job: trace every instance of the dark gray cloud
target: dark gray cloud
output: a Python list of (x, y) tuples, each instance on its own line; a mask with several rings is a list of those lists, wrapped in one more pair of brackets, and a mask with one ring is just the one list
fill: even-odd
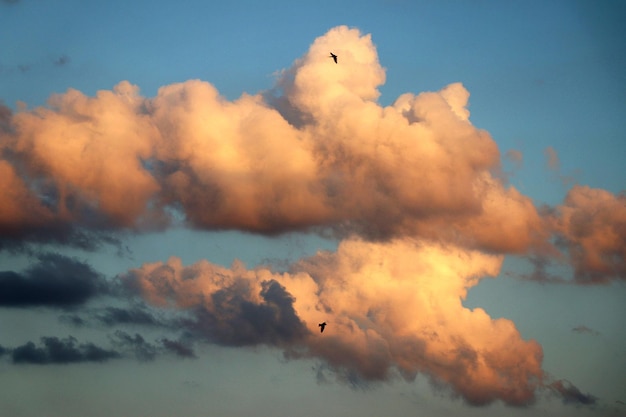
[[(59, 320), (64, 323), (77, 327), (96, 327), (104, 325), (108, 327), (129, 326), (138, 326), (171, 330), (177, 330), (180, 326), (180, 317), (176, 314), (172, 314), (168, 315), (162, 311), (158, 311), (154, 308), (151, 308), (142, 303), (136, 303), (131, 301), (129, 305), (124, 305), (108, 306), (92, 308), (84, 308), (79, 311), (63, 314), (59, 316)], [(118, 297), (117, 302), (122, 302), (126, 294), (111, 289), (111, 294), (115, 293)]]
[(150, 361), (154, 360), (158, 353), (158, 348), (153, 344), (146, 341), (144, 337), (137, 333), (133, 335), (121, 330), (117, 330), (111, 338), (113, 344), (123, 350), (132, 352), (139, 361)]
[(180, 340), (172, 340), (167, 338), (163, 338), (152, 343), (148, 341), (141, 335), (137, 333), (133, 335), (121, 330), (117, 330), (111, 337), (112, 343), (119, 349), (134, 356), (141, 361), (153, 361), (159, 354), (170, 353), (178, 357), (185, 358), (196, 358), (194, 351), (187, 342)]
[(39, 255), (37, 263), (21, 273), (10, 271), (0, 271), (0, 307), (27, 307), (38, 306), (64, 308), (69, 308), (81, 305), (95, 297), (109, 292), (109, 288), (104, 278), (85, 263), (59, 254), (48, 253)]
[(588, 327), (584, 325), (579, 325), (571, 329), (573, 332), (581, 334), (590, 334), (596, 336), (600, 334), (599, 332)]
[(29, 341), (19, 346), (12, 348), (0, 345), (0, 357), (8, 355), (12, 363), (17, 365), (30, 364), (42, 365), (61, 364), (73, 364), (89, 362), (104, 362), (114, 359), (118, 359), (126, 357), (134, 357), (140, 361), (152, 361), (160, 354), (170, 354), (180, 358), (197, 358), (189, 340), (183, 338), (178, 340), (163, 338), (150, 342), (138, 333), (131, 334), (118, 329), (110, 338), (113, 348), (106, 348), (98, 346), (93, 343), (80, 343), (72, 335), (65, 338), (51, 337), (42, 337), (39, 344)]
[(85, 362), (102, 362), (121, 357), (120, 353), (113, 350), (109, 350), (99, 347), (92, 343), (79, 344), (74, 337), (70, 336), (64, 339), (60, 339), (56, 337), (45, 337), (41, 338), (41, 346), (37, 346), (31, 341), (28, 342), (11, 350), (11, 358), (13, 363), (18, 364), (37, 364), (41, 365), (52, 364), (65, 364)]
[(540, 254), (534, 254), (526, 258), (533, 268), (532, 272), (528, 273), (519, 273), (507, 272), (507, 274), (516, 278), (540, 283), (567, 284), (568, 282), (573, 283), (573, 281), (569, 281), (560, 276), (550, 273), (549, 270), (552, 264), (552, 260), (548, 257)]
[[(105, 221), (94, 222), (86, 227), (80, 226), (61, 220), (56, 220), (48, 223), (18, 224), (6, 223), (0, 223), (0, 251), (5, 251), (13, 253), (25, 253), (34, 252), (33, 247), (47, 243), (60, 245), (92, 252), (96, 251), (106, 245), (110, 245), (116, 248), (121, 254), (124, 250), (119, 236), (121, 231), (113, 232), (109, 231)], [(0, 114), (0, 130), (12, 128), (9, 124), (3, 124)], [(30, 208), (26, 207), (24, 211), (28, 212)]]
[(578, 388), (566, 380), (556, 380), (547, 386), (561, 397), (564, 403), (578, 405), (595, 405), (598, 398), (588, 393), (584, 395)]
[(181, 341), (172, 340), (165, 338), (161, 340), (161, 342), (165, 350), (170, 352), (181, 358), (196, 358), (195, 352), (193, 350), (189, 345)]
[(211, 295), (213, 308), (209, 309), (202, 305), (197, 307), (194, 311), (194, 319), (182, 321), (191, 331), (215, 343), (230, 346), (240, 346), (264, 344), (279, 346), (292, 343), (302, 339), (308, 334), (307, 328), (297, 315), (293, 305), (294, 299), (284, 287), (274, 280), (262, 282), (262, 289), (260, 295), (263, 301), (259, 303), (251, 302), (249, 282), (239, 281), (234, 285), (220, 289)]
[(57, 58), (53, 60), (54, 65), (57, 66), (64, 66), (69, 64), (71, 60), (70, 61), (70, 57), (64, 54), (62, 54)]
[(111, 306), (105, 307), (103, 311), (94, 314), (95, 319), (99, 322), (108, 326), (123, 325), (161, 326), (165, 327), (169, 327), (169, 324), (163, 319), (150, 312), (145, 306), (137, 306), (123, 307), (113, 307)]

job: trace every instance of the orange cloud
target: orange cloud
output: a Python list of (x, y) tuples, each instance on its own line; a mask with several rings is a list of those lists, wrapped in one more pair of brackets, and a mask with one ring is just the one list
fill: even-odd
[(581, 283), (595, 283), (617, 278), (622, 280), (626, 279), (626, 198), (625, 194), (615, 195), (605, 190), (592, 188), (584, 186), (575, 186), (568, 193), (563, 205), (558, 206), (554, 212), (549, 216), (549, 220), (558, 238), (559, 245), (564, 248), (575, 270), (575, 279)]
[[(306, 54), (280, 76), (273, 92), (226, 101), (209, 82), (193, 81), (162, 87), (152, 100), (140, 96), (137, 88), (125, 81), (90, 98), (74, 90), (52, 97), (48, 107), (21, 111), (9, 118), (12, 128), (2, 132), (7, 165), (11, 163), (23, 187), (10, 192), (27, 194), (31, 200), (44, 200), (50, 221), (67, 221), (88, 228), (130, 228), (161, 227), (172, 219), (168, 213), (176, 210), (192, 226), (207, 229), (237, 229), (269, 234), (312, 228), (331, 229), (343, 235), (359, 234), (375, 240), (401, 236), (419, 236), (502, 252), (526, 250), (539, 236), (536, 210), (529, 200), (501, 182), (490, 173), (499, 170), (500, 153), (490, 134), (471, 125), (467, 108), (469, 93), (459, 82), (435, 92), (401, 95), (392, 106), (382, 107), (376, 101), (385, 76), (370, 36), (342, 26), (315, 40)], [(340, 65), (328, 60), (329, 49), (340, 57)]]
[[(166, 305), (183, 310), (196, 316), (189, 326), (208, 340), (229, 345), (268, 343), (286, 348), (292, 357), (311, 356), (323, 359), (337, 372), (351, 372), (366, 380), (383, 380), (398, 374), (410, 379), (420, 372), (447, 384), (472, 404), (485, 404), (499, 399), (511, 404), (524, 404), (532, 401), (542, 378), (542, 349), (536, 342), (523, 340), (512, 322), (505, 319), (491, 319), (483, 309), (468, 310), (461, 304), (468, 290), (486, 276), (495, 276), (499, 271), (503, 257), (452, 247), (406, 239), (383, 243), (370, 243), (360, 240), (343, 240), (336, 253), (322, 252), (294, 264), (288, 273), (277, 273), (261, 267), (250, 270), (238, 262), (228, 269), (203, 261), (187, 267), (174, 257), (166, 263), (148, 264), (123, 276), (122, 282), (156, 305)], [(283, 323), (280, 336), (269, 331), (249, 313), (267, 310), (266, 321)], [(268, 300), (267, 289), (272, 286), (282, 294), (281, 301)], [(322, 336), (319, 332), (317, 324), (325, 320), (329, 324)]]

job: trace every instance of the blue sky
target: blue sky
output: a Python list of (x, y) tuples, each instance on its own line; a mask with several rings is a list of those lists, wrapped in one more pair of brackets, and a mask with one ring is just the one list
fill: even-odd
[[(626, 121), (626, 8), (621, 2), (351, 1), (302, 3), (285, 2), (105, 2), (20, 0), (0, 2), (0, 99), (4, 104), (0, 128), (2, 172), (18, 179), (1, 183), (5, 196), (22, 196), (11, 187), (24, 183), (30, 197), (46, 203), (37, 216), (25, 200), (3, 198), (6, 211), (0, 210), (0, 284), (10, 296), (0, 297), (0, 387), (5, 392), (0, 407), (12, 415), (303, 415), (509, 415), (618, 416), (625, 412), (624, 258)], [(451, 322), (438, 333), (465, 338), (474, 353), (497, 348), (472, 342), (471, 330), (453, 329), (457, 313), (477, 318), (479, 309), (517, 329), (490, 332), (495, 341), (508, 333), (521, 352), (540, 345), (544, 382), (521, 405), (496, 388), (492, 400), (476, 405), (479, 395), (458, 380), (454, 370), (434, 366), (436, 355), (425, 351), (407, 361), (418, 369), (415, 379), (400, 376), (411, 367), (394, 355), (385, 378), (367, 374), (377, 364), (378, 351), (350, 347), (359, 341), (339, 332), (348, 322), (393, 351), (402, 333), (430, 327), (412, 314), (426, 314), (418, 305), (401, 305), (391, 287), (376, 287), (389, 301), (387, 312), (363, 291), (388, 274), (389, 283), (406, 276), (399, 266), (413, 258), (443, 275), (414, 276), (417, 294), (457, 268), (448, 250), (476, 265), (481, 281), (477, 285), (460, 271), (468, 295), (458, 307), (443, 289), (433, 286), (433, 309)], [(72, 166), (50, 153), (71, 156), (73, 135), (57, 136), (53, 120), (72, 120), (72, 105), (70, 88), (92, 98), (124, 81), (138, 87), (134, 100), (141, 103), (129, 119), (137, 136), (100, 137), (103, 169), (86, 169), (74, 180)], [(229, 336), (201, 320), (220, 320), (219, 313), (201, 304), (182, 280), (169, 295), (178, 301), (166, 308), (154, 300), (166, 294), (143, 286), (157, 284), (148, 264), (181, 258), (166, 267), (180, 274), (232, 274), (256, 289), (259, 265), (269, 265), (276, 287), (244, 301), (258, 312), (249, 319), (258, 340), (235, 330)], [(390, 137), (358, 130), (372, 102), (391, 113), (404, 93), (412, 93), (410, 111), (445, 150), (446, 157), (407, 150), (387, 157), (407, 164), (388, 166), (370, 158), (365, 143), (405, 146), (391, 123)], [(352, 184), (330, 209), (314, 198), (292, 212), (278, 203), (272, 207), (285, 218), (262, 223), (272, 205), (262, 206), (258, 219), (244, 207), (249, 187), (276, 193), (286, 182), (314, 187), (319, 175), (327, 186), (340, 178)], [(117, 207), (135, 207), (133, 193), (107, 198), (109, 177), (128, 170), (128, 183), (158, 187), (136, 218)], [(265, 165), (251, 177), (232, 159), (229, 152), (247, 156), (258, 139), (276, 153), (266, 163), (282, 162), (286, 180)], [(328, 314), (301, 309), (309, 299), (297, 272), (313, 279)], [(347, 278), (336, 275), (324, 262), (341, 263), (369, 252), (362, 271)], [(214, 180), (219, 182), (218, 195), (236, 203), (218, 219), (206, 214)], [(466, 183), (503, 205), (480, 201), (485, 214), (475, 214), (462, 195)], [(203, 133), (213, 134), (212, 122), (237, 127), (231, 148), (230, 135), (219, 136), (207, 157)], [(308, 165), (307, 140), (335, 158), (319, 165), (313, 180)], [(100, 94), (92, 128), (115, 133), (117, 127), (99, 118), (114, 100)], [(42, 282), (47, 279), (88, 299), (64, 304)], [(229, 121), (250, 109), (277, 134)], [(293, 320), (288, 330), (263, 323), (268, 304)], [(118, 164), (120, 171), (107, 171), (124, 152), (144, 158), (144, 166)], [(290, 108), (266, 100), (276, 84), (292, 86), (284, 95)], [(151, 317), (154, 323), (114, 321), (112, 311), (124, 312)], [(436, 181), (443, 174), (439, 187), (411, 194), (412, 178)], [(467, 91), (469, 119), (448, 120)], [(75, 360), (55, 360), (49, 344), (55, 338)], [(356, 293), (372, 306), (364, 318), (348, 300)], [(170, 321), (198, 311), (209, 312), (175, 329)], [(293, 109), (316, 121), (300, 126), (288, 116)], [(347, 168), (363, 157), (366, 182)], [(381, 94), (377, 98), (354, 92), (370, 82)], [(391, 319), (395, 304), (416, 327)], [(288, 75), (309, 72), (319, 78), (290, 83)], [(313, 331), (324, 319), (330, 323), (326, 341)], [(328, 87), (336, 101), (318, 101), (317, 90)], [(189, 190), (168, 173), (178, 170), (188, 176)], [(327, 43), (340, 55), (337, 67), (327, 57)], [(222, 117), (213, 119), (202, 107), (207, 100)], [(148, 125), (158, 130), (161, 140), (141, 132)], [(60, 146), (42, 154), (36, 147), (54, 143)], [(344, 292), (335, 292), (333, 282), (346, 282)], [(209, 83), (222, 97), (211, 102)], [(352, 363), (346, 350), (367, 359)], [(363, 149), (352, 148), (351, 137), (363, 141)], [(254, 96), (260, 105), (241, 100), (242, 94)], [(73, 187), (79, 189), (64, 201), (60, 195)], [(554, 381), (569, 381), (559, 395)], [(186, 123), (197, 127), (176, 137)], [(378, 76), (384, 67), (384, 83), (369, 80)], [(328, 125), (342, 134), (325, 136)], [(222, 174), (205, 172), (223, 164)], [(79, 206), (96, 195), (97, 204)], [(490, 387), (483, 376), (474, 385)], [(301, 350), (304, 358), (284, 358)], [(105, 172), (103, 182), (88, 180)], [(32, 296), (41, 287), (48, 296)], [(52, 195), (42, 186), (53, 182)], [(291, 194), (282, 201), (301, 201)]]

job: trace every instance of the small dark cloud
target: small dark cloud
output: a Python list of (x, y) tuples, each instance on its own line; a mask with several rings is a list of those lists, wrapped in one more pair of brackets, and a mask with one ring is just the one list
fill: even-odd
[(0, 271), (0, 307), (25, 307), (38, 306), (62, 308), (69, 308), (81, 305), (96, 296), (109, 292), (107, 284), (103, 277), (92, 269), (89, 265), (72, 258), (57, 254), (47, 253), (38, 256), (38, 262), (23, 272), (5, 271)]
[(187, 388), (194, 389), (198, 389), (202, 386), (201, 385), (199, 382), (191, 380), (187, 380), (182, 382), (182, 385)]
[(170, 340), (164, 337), (161, 342), (166, 351), (173, 353), (177, 356), (183, 358), (196, 358), (196, 356), (193, 349), (186, 344), (180, 341)]
[(70, 336), (62, 340), (56, 337), (43, 337), (41, 340), (42, 346), (36, 346), (31, 340), (25, 344), (12, 349), (11, 357), (14, 364), (37, 364), (41, 365), (52, 364), (65, 364), (87, 362), (103, 362), (122, 357), (117, 351), (104, 349), (93, 344), (94, 343), (79, 344), (74, 337)]
[(132, 352), (139, 361), (150, 361), (154, 360), (158, 352), (158, 348), (153, 344), (146, 341), (140, 334), (136, 333), (134, 336), (118, 329), (114, 334), (111, 339), (114, 345), (123, 350)]
[(70, 63), (70, 57), (64, 54), (54, 60), (53, 62), (55, 66), (64, 66)]
[(320, 385), (330, 384), (334, 382), (345, 384), (354, 390), (368, 391), (376, 386), (376, 381), (366, 379), (355, 370), (342, 367), (335, 367), (327, 363), (322, 362), (317, 364), (312, 367), (316, 374), (316, 382)]
[(578, 405), (593, 405), (597, 402), (597, 398), (589, 393), (585, 394), (581, 392), (578, 388), (566, 380), (556, 380), (548, 386), (550, 388), (561, 397), (564, 403)]
[(581, 334), (589, 334), (594, 335), (596, 336), (600, 334), (599, 332), (592, 329), (586, 326), (583, 325), (579, 325), (571, 329), (573, 332)]
[(112, 342), (117, 348), (135, 356), (139, 361), (152, 361), (160, 354), (169, 353), (181, 358), (196, 358), (195, 353), (186, 340), (173, 340), (166, 338), (162, 338), (152, 343), (148, 341), (141, 335), (137, 333), (133, 335), (121, 330), (117, 330), (111, 338)]
[(86, 326), (87, 322), (84, 318), (77, 314), (64, 314), (60, 316), (59, 315), (59, 320), (64, 323), (68, 324), (72, 326), (79, 327)]
[(569, 282), (563, 278), (550, 273), (548, 270), (551, 265), (551, 261), (547, 256), (535, 255), (527, 258), (527, 260), (533, 265), (533, 272), (526, 274), (508, 273), (508, 274), (520, 279), (542, 283), (565, 284)]
[(158, 318), (154, 315), (144, 306), (132, 306), (127, 308), (107, 306), (102, 312), (94, 314), (97, 321), (108, 326), (123, 325), (161, 326), (168, 326), (163, 320)]

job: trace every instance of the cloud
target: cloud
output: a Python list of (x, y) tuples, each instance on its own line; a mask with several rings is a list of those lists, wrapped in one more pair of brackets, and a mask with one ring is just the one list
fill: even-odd
[(105, 362), (111, 359), (121, 358), (121, 356), (118, 352), (101, 348), (91, 343), (83, 344), (78, 344), (74, 337), (70, 336), (64, 339), (60, 339), (56, 337), (44, 337), (40, 340), (43, 346), (38, 347), (32, 342), (28, 342), (11, 350), (11, 358), (13, 363), (18, 364), (35, 364), (39, 365), (56, 364), (65, 364), (85, 362)]
[(166, 264), (159, 263), (144, 265), (141, 269), (131, 270), (123, 279), (124, 285), (142, 295), (149, 301), (158, 306), (172, 306), (184, 308), (192, 317), (181, 318), (179, 323), (209, 341), (223, 345), (236, 346), (263, 344), (279, 346), (300, 340), (305, 337), (308, 331), (295, 312), (293, 304), (295, 300), (270, 273), (263, 272), (258, 276), (255, 271), (247, 271), (242, 264), (235, 264), (231, 270), (204, 262), (195, 265), (189, 268), (183, 268), (179, 259), (173, 258)]
[(9, 132), (9, 128), (11, 119), (13, 114), (12, 110), (7, 106), (0, 100), (0, 130), (4, 131), (5, 132)]
[[(162, 87), (154, 98), (143, 98), (136, 87), (125, 81), (90, 98), (75, 90), (51, 97), (48, 106), (16, 112), (11, 118), (12, 131), (2, 133), (1, 185), (7, 190), (0, 213), (0, 229), (19, 239), (53, 239), (54, 231), (68, 225), (90, 232), (163, 228), (180, 216), (192, 227), (214, 230), (235, 229), (271, 235), (292, 230), (319, 230), (345, 236), (357, 234), (374, 241), (403, 236), (419, 236), (497, 252), (523, 252), (545, 240), (542, 222), (531, 200), (491, 174), (500, 169), (500, 150), (487, 132), (471, 125), (467, 108), (469, 92), (458, 82), (439, 91), (401, 95), (391, 106), (383, 107), (376, 102), (386, 77), (370, 36), (341, 25), (314, 41), (307, 53), (279, 76), (274, 90), (227, 102), (210, 83), (194, 80)], [(326, 59), (330, 45), (341, 58), (341, 66)]]
[(521, 151), (510, 149), (504, 154), (505, 160), (509, 161), (512, 165), (512, 171), (510, 175), (513, 175), (517, 171), (521, 169), (523, 165), (523, 155)]
[(564, 186), (568, 187), (576, 183), (575, 177), (572, 175), (565, 175), (561, 173), (561, 165), (560, 160), (556, 151), (553, 147), (549, 146), (544, 151), (544, 155), (546, 156), (547, 160), (546, 166), (548, 170), (550, 170), (555, 178)]
[(547, 159), (547, 165), (548, 169), (555, 171), (558, 171), (560, 168), (560, 161), (556, 152), (554, 148), (550, 146), (545, 149), (544, 154), (546, 155)]
[(96, 272), (88, 265), (77, 260), (53, 253), (39, 255), (38, 262), (21, 273), (10, 271), (0, 271), (0, 307), (28, 307), (37, 306), (67, 308), (75, 307), (84, 304), (92, 298), (107, 293), (108, 289), (103, 277)]
[(588, 327), (584, 325), (579, 325), (573, 328), (572, 327), (572, 331), (580, 334), (589, 334), (594, 335), (596, 336), (600, 334), (599, 332)]
[(133, 335), (121, 330), (117, 330), (111, 338), (112, 343), (120, 349), (121, 349), (133, 352), (136, 358), (141, 361), (150, 361), (154, 360), (158, 353), (158, 348), (144, 339), (140, 334), (136, 333)]
[(99, 322), (109, 326), (122, 325), (160, 326), (166, 326), (165, 320), (142, 306), (135, 305), (127, 308), (125, 307), (116, 307), (110, 306), (104, 307), (103, 311), (94, 314), (95, 319)]
[(566, 380), (557, 380), (550, 384), (549, 387), (561, 396), (564, 403), (569, 403), (579, 405), (594, 405), (598, 399), (594, 396), (588, 393), (586, 394), (582, 393), (579, 389)]
[(166, 350), (171, 352), (175, 354), (176, 356), (184, 358), (197, 358), (192, 348), (187, 344), (183, 342), (165, 338), (160, 341)]
[(61, 55), (57, 58), (53, 60), (54, 65), (57, 66), (64, 66), (69, 64), (71, 60), (70, 57), (64, 54), (62, 55)]
[(584, 284), (602, 283), (615, 279), (626, 280), (626, 198), (624, 194), (615, 195), (607, 191), (583, 186), (575, 186), (568, 192), (563, 205), (558, 206), (555, 210), (548, 213), (547, 218), (557, 237), (557, 243), (565, 252), (575, 271), (574, 277), (576, 282)]
[[(240, 262), (226, 268), (202, 261), (186, 267), (175, 257), (164, 263), (147, 264), (120, 277), (124, 283), (154, 305), (176, 310), (193, 318), (183, 322), (187, 330), (197, 338), (220, 344), (235, 346), (262, 344), (283, 348), (288, 358), (313, 357), (323, 360), (337, 375), (345, 375), (348, 381), (384, 381), (401, 375), (410, 380), (420, 372), (451, 387), (471, 404), (485, 404), (499, 399), (511, 404), (525, 404), (533, 400), (535, 390), (541, 383), (542, 348), (534, 341), (524, 341), (511, 321), (504, 319), (493, 320), (481, 309), (468, 310), (461, 303), (469, 288), (477, 284), (482, 277), (497, 275), (503, 257), (419, 241), (401, 240), (385, 243), (373, 243), (359, 240), (341, 242), (337, 253), (324, 252), (297, 262), (285, 273), (276, 273), (264, 268), (247, 269)], [(328, 322), (327, 330), (320, 335), (317, 322)]]
[(133, 355), (140, 361), (153, 361), (159, 354), (166, 353), (170, 353), (182, 358), (197, 358), (190, 344), (182, 340), (173, 340), (166, 338), (162, 338), (153, 343), (149, 342), (141, 335), (137, 333), (133, 335), (121, 330), (117, 330), (110, 338), (113, 344), (119, 349), (125, 352)]
[[(148, 361), (165, 352), (192, 358), (191, 340), (230, 346), (266, 345), (283, 349), (287, 358), (316, 358), (322, 362), (318, 376), (324, 380), (329, 371), (353, 386), (426, 374), (435, 386), (446, 386), (470, 404), (481, 405), (500, 400), (511, 405), (531, 404), (538, 390), (545, 388), (541, 346), (534, 340), (524, 340), (511, 320), (491, 318), (482, 308), (466, 309), (462, 303), (468, 290), (484, 278), (499, 275), (504, 254), (534, 255), (540, 268), (553, 259), (567, 259), (575, 269), (577, 282), (596, 283), (624, 277), (624, 197), (588, 187), (573, 187), (562, 206), (538, 210), (529, 198), (501, 180), (501, 153), (490, 134), (470, 123), (469, 91), (459, 82), (436, 91), (403, 94), (387, 107), (376, 102), (386, 76), (370, 36), (341, 25), (316, 39), (306, 53), (278, 75), (274, 89), (228, 101), (208, 82), (193, 80), (161, 87), (152, 99), (141, 96), (137, 87), (125, 81), (90, 98), (74, 89), (51, 97), (46, 107), (0, 113), (0, 228), (5, 249), (45, 241), (91, 248), (109, 234), (161, 229), (180, 222), (190, 227), (207, 230), (232, 229), (270, 235), (296, 230), (330, 235), (342, 239), (336, 252), (322, 252), (293, 264), (282, 274), (263, 267), (250, 269), (236, 261), (229, 269), (204, 261), (185, 267), (179, 258), (143, 265), (118, 277), (121, 287), (164, 313), (168, 319), (133, 305), (107, 308), (87, 318), (72, 316), (75, 323), (156, 326), (174, 322), (189, 339), (148, 341), (141, 334), (117, 329), (110, 339), (116, 350)], [(0, 283), (15, 292), (4, 300), (6, 305), (79, 306), (102, 292), (99, 279), (87, 266), (62, 258), (43, 260), (22, 275), (8, 270)], [(559, 382), (550, 387), (570, 402), (585, 403), (586, 397), (570, 384)], [(43, 348), (25, 344), (26, 357), (50, 358), (45, 340)], [(85, 273), (80, 284), (57, 272), (67, 268)], [(329, 49), (339, 55), (339, 65), (327, 59)], [(521, 162), (521, 153), (507, 153), (512, 162)], [(53, 270), (52, 278), (42, 283), (43, 270)], [(329, 324), (322, 335), (316, 325), (323, 320)], [(557, 154), (549, 147), (548, 156), (554, 166)], [(81, 347), (67, 341), (61, 343), (81, 352)]]

